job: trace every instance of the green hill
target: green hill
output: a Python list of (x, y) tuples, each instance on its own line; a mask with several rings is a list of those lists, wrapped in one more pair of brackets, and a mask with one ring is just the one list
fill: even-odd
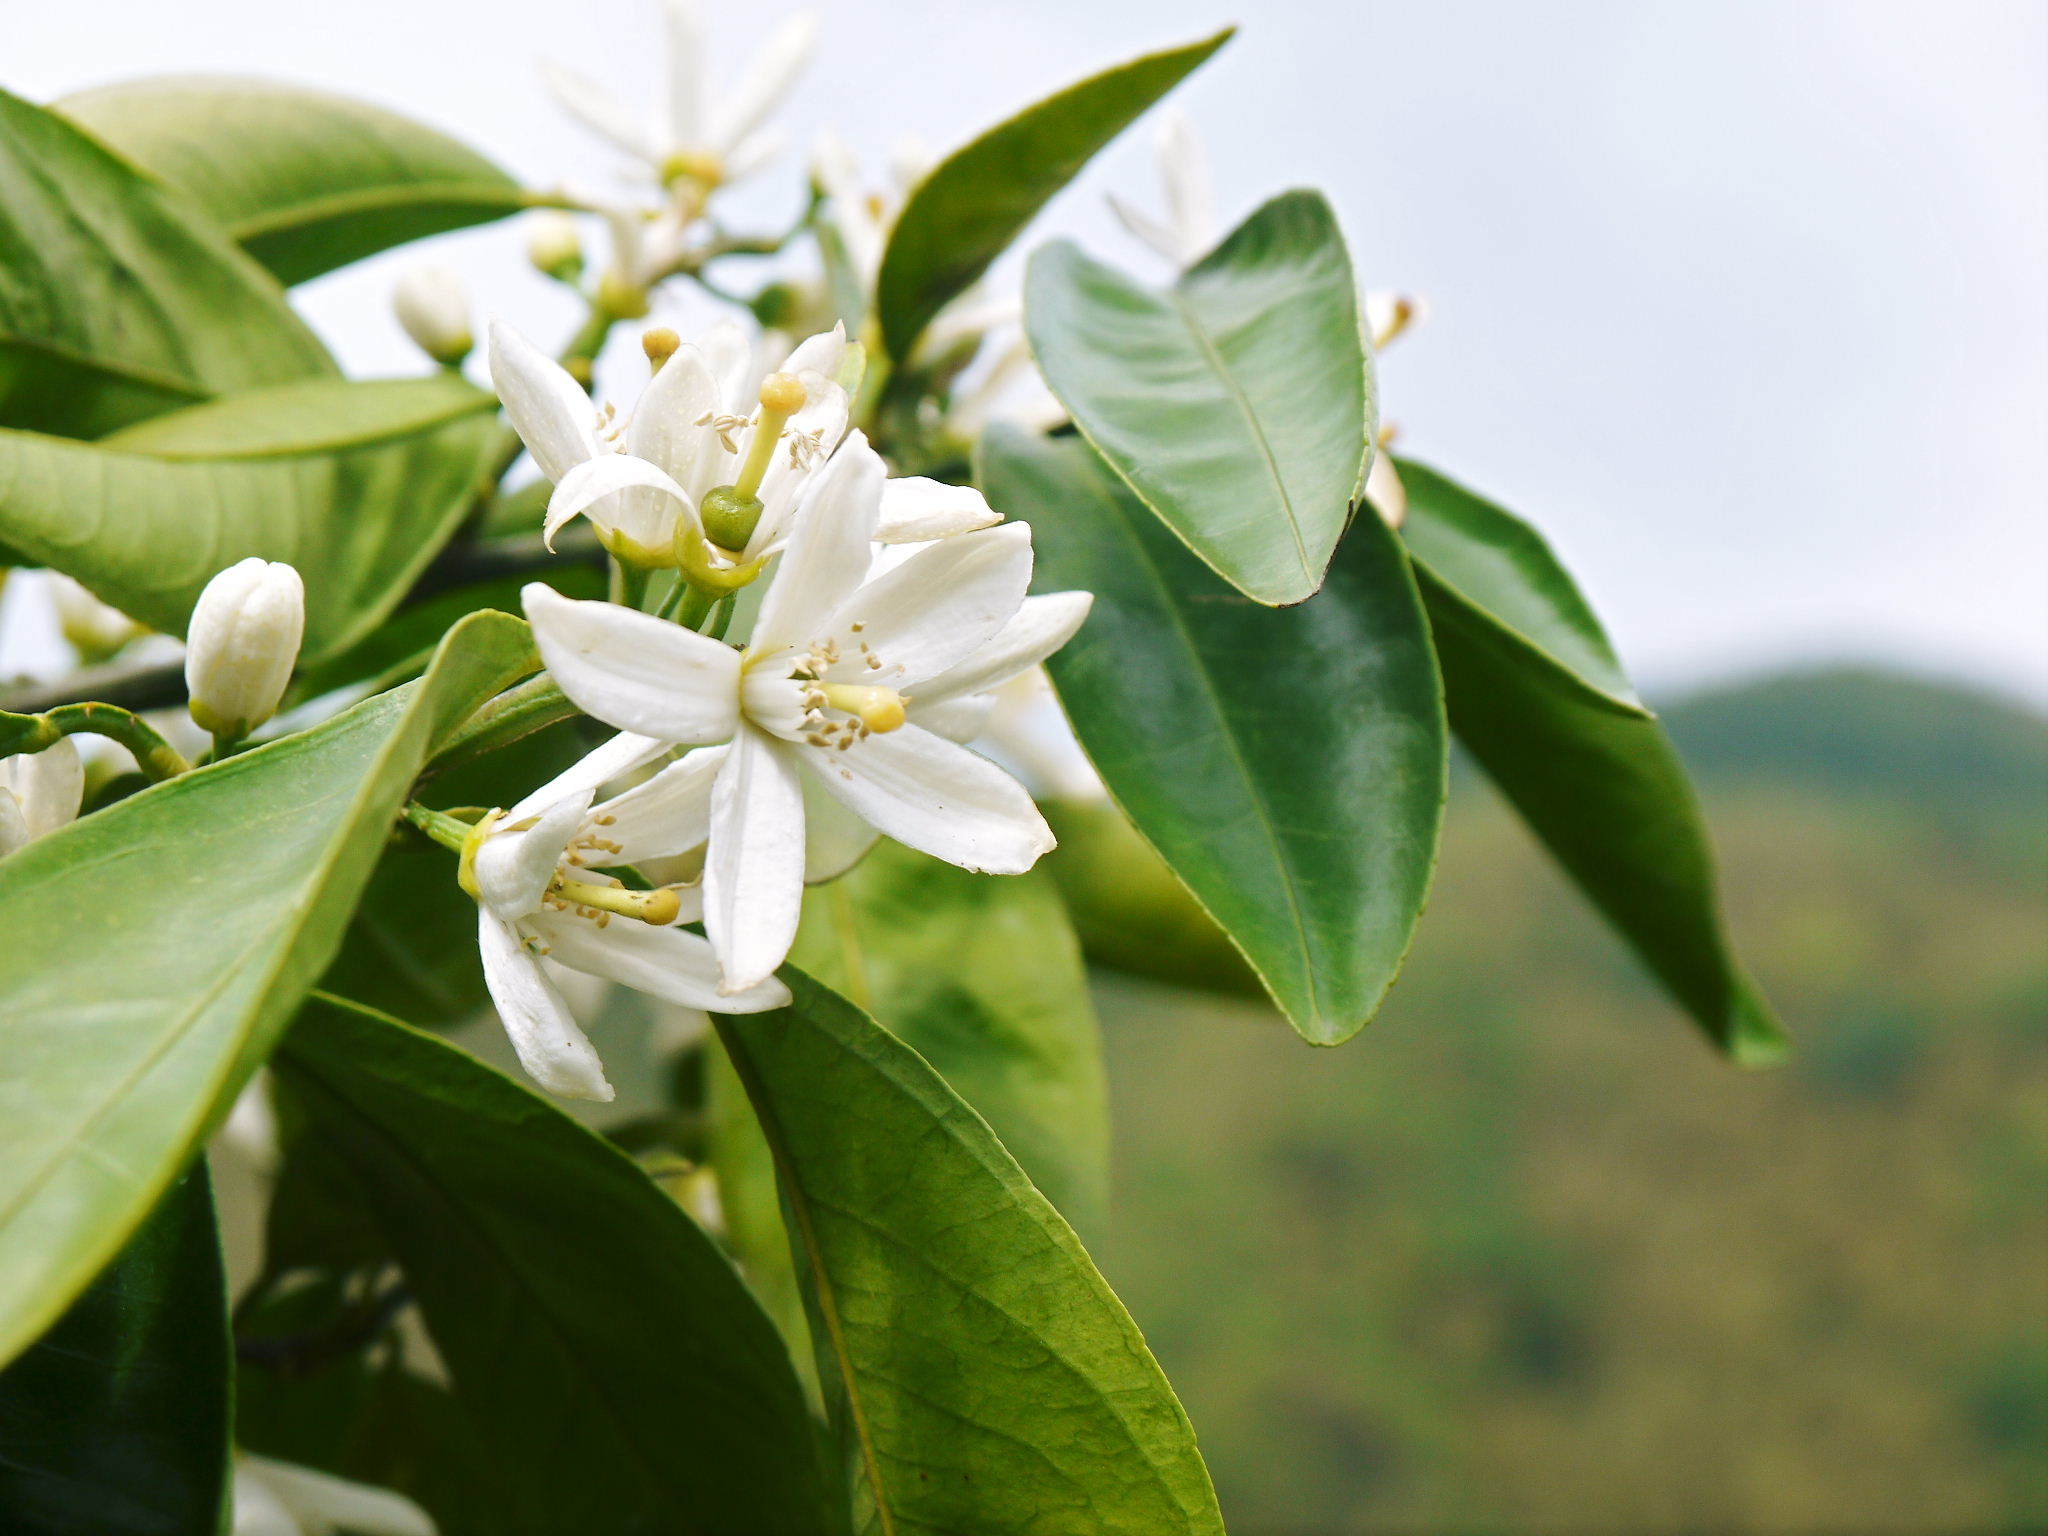
[(1734, 925), (1752, 967), (1796, 1034), (1795, 1063), (1776, 1074), (1741, 1075), (1710, 1057), (1477, 781), (1459, 787), (1439, 885), (1409, 970), (1382, 1020), (1341, 1051), (1311, 1051), (1261, 1007), (1104, 976), (1102, 991), (1119, 1125), (1117, 1236), (1106, 1262), (1189, 1404), (1237, 1536), (1319, 1532), (1944, 1532), (2048, 1529), (2048, 957), (2039, 855), (2048, 819), (2048, 724), (1968, 691), (1862, 670), (1789, 675), (1693, 699), (1668, 711), (1674, 735), (1697, 768), (1723, 854)]

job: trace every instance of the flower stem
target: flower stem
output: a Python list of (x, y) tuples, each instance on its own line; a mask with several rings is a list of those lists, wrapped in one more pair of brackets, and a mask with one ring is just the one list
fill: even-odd
[(127, 709), (96, 701), (63, 704), (41, 715), (0, 715), (0, 742), (14, 751), (37, 752), (72, 734), (96, 734), (114, 741), (131, 752), (143, 774), (157, 783), (189, 771), (192, 765), (149, 725)]
[(434, 841), (455, 852), (461, 853), (472, 830), (472, 824), (451, 815), (431, 809), (416, 802), (409, 801), (401, 813), (406, 821)]

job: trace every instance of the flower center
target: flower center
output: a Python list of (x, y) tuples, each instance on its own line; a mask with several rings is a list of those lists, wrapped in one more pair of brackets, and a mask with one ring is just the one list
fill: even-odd
[(681, 910), (680, 898), (676, 891), (666, 888), (646, 891), (573, 879), (558, 870), (543, 899), (543, 905), (558, 911), (568, 911), (593, 920), (601, 928), (607, 925), (612, 915), (628, 917), (656, 926), (664, 926), (675, 921)]

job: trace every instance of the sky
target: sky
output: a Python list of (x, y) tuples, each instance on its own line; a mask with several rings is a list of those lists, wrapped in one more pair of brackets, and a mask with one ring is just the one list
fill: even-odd
[[(1638, 678), (1662, 693), (1801, 661), (1887, 660), (2048, 702), (2048, 8), (2038, 0), (1842, 0), (1380, 5), (1344, 0), (1270, 0), (1237, 12), (1165, 0), (1035, 0), (1031, 6), (844, 0), (827, 5), (820, 58), (785, 116), (797, 149), (740, 204), (764, 225), (797, 206), (803, 146), (827, 124), (876, 163), (906, 134), (947, 149), (1007, 112), (1094, 69), (1239, 19), (1241, 34), (1176, 95), (1208, 142), (1227, 221), (1288, 186), (1320, 186), (1339, 210), (1363, 281), (1425, 295), (1431, 319), (1382, 359), (1382, 403), (1404, 446), (1544, 528), (1588, 591)], [(36, 100), (135, 74), (198, 70), (282, 76), (374, 99), (455, 132), (537, 185), (610, 182), (617, 159), (554, 112), (538, 87), (537, 60), (556, 57), (653, 106), (659, 65), (656, 0), (353, 0), (344, 8), (223, 0), (57, 7), (0, 0), (0, 84)], [(387, 309), (393, 274), (427, 249), (470, 275), (481, 304), (544, 336), (571, 323), (562, 300), (521, 265), (517, 230), (499, 225), (368, 262), (300, 289), (302, 307), (356, 372), (420, 371)], [(1144, 265), (1102, 206), (1107, 190), (1156, 199), (1147, 124), (1099, 159), (1025, 238), (1071, 233), (1108, 260)], [(734, 68), (790, 4), (714, 7), (721, 69)]]

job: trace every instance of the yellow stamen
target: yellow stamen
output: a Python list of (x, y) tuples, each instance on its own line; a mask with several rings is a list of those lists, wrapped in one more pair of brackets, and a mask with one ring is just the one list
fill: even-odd
[(656, 926), (665, 926), (675, 921), (681, 910), (680, 896), (672, 887), (643, 891), (570, 879), (558, 874), (549, 887), (549, 893), (572, 905), (635, 919)]
[(884, 733), (896, 730), (906, 722), (905, 699), (895, 690), (887, 687), (831, 683), (819, 687), (827, 704), (854, 716), (870, 731)]
[(642, 340), (643, 351), (649, 362), (651, 371), (658, 373), (663, 365), (680, 347), (681, 339), (676, 331), (667, 327), (655, 327), (643, 333)]
[(772, 460), (775, 447), (789, 418), (802, 409), (807, 397), (805, 386), (795, 375), (776, 371), (765, 378), (759, 392), (760, 410), (749, 444), (748, 457), (734, 486), (735, 493), (743, 497), (756, 496)]

